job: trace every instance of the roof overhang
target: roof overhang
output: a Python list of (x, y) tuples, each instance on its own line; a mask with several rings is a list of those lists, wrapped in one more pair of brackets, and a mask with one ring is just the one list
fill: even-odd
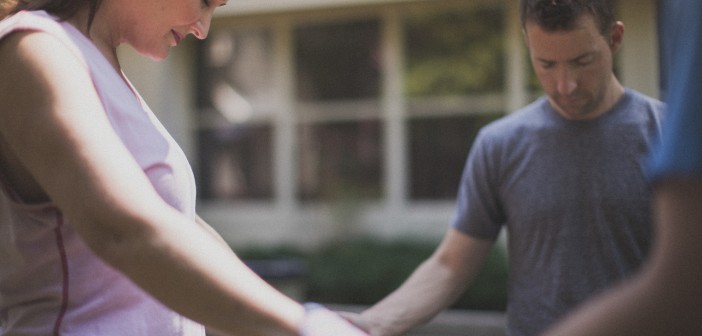
[(342, 8), (375, 5), (382, 5), (398, 3), (409, 3), (414, 2), (433, 1), (431, 0), (230, 0), (227, 5), (215, 11), (215, 17), (224, 17), (246, 15), (269, 14), (284, 12)]

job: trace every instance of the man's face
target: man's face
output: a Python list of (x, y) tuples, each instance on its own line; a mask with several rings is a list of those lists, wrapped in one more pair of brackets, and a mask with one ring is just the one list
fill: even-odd
[(601, 34), (592, 16), (586, 15), (580, 18), (572, 30), (551, 32), (545, 31), (535, 23), (528, 22), (525, 26), (525, 37), (534, 70), (554, 109), (565, 118), (573, 120), (586, 120), (595, 118), (608, 110), (616, 101), (617, 82), (612, 72), (613, 54), (620, 46), (623, 33), (623, 25), (619, 22), (613, 27), (610, 36), (606, 37)]

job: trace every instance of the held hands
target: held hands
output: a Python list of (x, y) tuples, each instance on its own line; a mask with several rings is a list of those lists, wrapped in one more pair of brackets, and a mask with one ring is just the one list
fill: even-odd
[(365, 331), (370, 335), (373, 335), (373, 331), (370, 324), (364, 319), (360, 313), (339, 311), (335, 313), (337, 313), (343, 318), (358, 328)]
[(300, 336), (368, 336), (368, 334), (357, 328), (337, 314), (327, 309), (320, 305), (308, 303), (305, 306), (306, 311), (304, 319), (300, 328)]

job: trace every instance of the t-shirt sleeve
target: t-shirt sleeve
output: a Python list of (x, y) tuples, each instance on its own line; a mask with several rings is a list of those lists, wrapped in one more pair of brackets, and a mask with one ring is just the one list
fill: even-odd
[(452, 227), (467, 234), (483, 239), (496, 239), (504, 222), (504, 216), (499, 199), (497, 159), (498, 155), (488, 134), (483, 130), (477, 136), (467, 160), (464, 168), (457, 196), (457, 202), (451, 223)]

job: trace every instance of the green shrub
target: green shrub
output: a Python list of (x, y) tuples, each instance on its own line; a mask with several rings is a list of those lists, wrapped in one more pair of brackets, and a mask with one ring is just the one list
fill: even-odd
[[(339, 304), (370, 305), (380, 300), (396, 288), (425, 260), (429, 257), (437, 246), (436, 242), (408, 240), (384, 241), (368, 238), (342, 242), (335, 242), (311, 252), (303, 252), (297, 249), (284, 247), (264, 250), (260, 249), (244, 251), (238, 254), (244, 259), (280, 259), (293, 258), (297, 260), (303, 260), (306, 265), (306, 273), (304, 277), (307, 301)], [(457, 309), (490, 310), (504, 310), (506, 302), (507, 259), (504, 249), (500, 247), (494, 249), (471, 287), (450, 308)]]
[(308, 287), (308, 294), (311, 301), (368, 305), (376, 302), (399, 286), (421, 262), (431, 254), (436, 245), (427, 243), (406, 241), (384, 242), (368, 239), (363, 239), (349, 242), (332, 244), (317, 251), (309, 261)]

